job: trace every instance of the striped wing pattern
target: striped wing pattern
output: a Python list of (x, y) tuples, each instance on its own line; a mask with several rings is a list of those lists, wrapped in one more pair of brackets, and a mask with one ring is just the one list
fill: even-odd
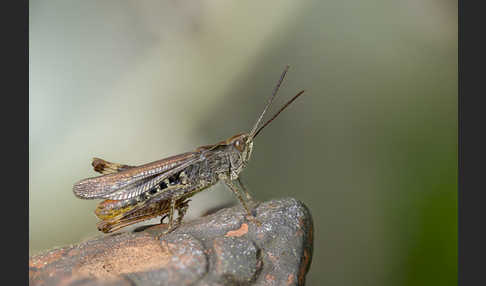
[(163, 180), (173, 174), (182, 170), (188, 166), (203, 159), (200, 153), (192, 152), (188, 152), (136, 167), (132, 168), (128, 168), (116, 173), (112, 173), (100, 176), (85, 179), (80, 181), (73, 186), (73, 191), (76, 196), (83, 199), (103, 199), (122, 200), (132, 198), (154, 187)]

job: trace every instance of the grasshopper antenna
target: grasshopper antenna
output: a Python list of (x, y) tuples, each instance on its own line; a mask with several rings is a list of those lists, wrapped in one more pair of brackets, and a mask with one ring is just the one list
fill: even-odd
[(287, 64), (284, 70), (281, 75), (281, 76), (274, 89), (272, 95), (266, 105), (263, 111), (249, 134), (249, 139), (252, 140), (256, 135), (258, 126), (263, 118), (267, 110), (271, 105), (277, 93), (290, 66), (288, 65)]
[(271, 119), (270, 119), (258, 129), (252, 137), (253, 138), (254, 138), (259, 134), (261, 130), (265, 127), (272, 121), (286, 108), (296, 99), (301, 95), (303, 94), (305, 90), (302, 90), (290, 100), (274, 115), (273, 115)]

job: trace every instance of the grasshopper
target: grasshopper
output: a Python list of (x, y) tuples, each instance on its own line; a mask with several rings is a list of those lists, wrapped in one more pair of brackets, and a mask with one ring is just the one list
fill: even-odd
[[(212, 186), (221, 181), (232, 191), (245, 210), (249, 218), (259, 223), (253, 216), (247, 203), (253, 201), (238, 175), (245, 169), (252, 154), (254, 138), (288, 106), (305, 91), (301, 91), (290, 100), (270, 119), (260, 126), (265, 113), (271, 105), (289, 68), (286, 66), (265, 107), (250, 132), (238, 134), (218, 143), (199, 147), (193, 151), (177, 155), (139, 166), (132, 166), (110, 162), (97, 158), (93, 158), (92, 165), (94, 170), (104, 175), (84, 179), (74, 184), (73, 189), (75, 196), (82, 199), (105, 199), (96, 206), (95, 215), (101, 220), (97, 225), (98, 230), (108, 233), (118, 230), (129, 225), (157, 217), (162, 215), (161, 224), (168, 215), (168, 229), (161, 234), (169, 233), (179, 226), (188, 208), (189, 198), (201, 191)], [(173, 223), (176, 209), (178, 213), (177, 223)]]

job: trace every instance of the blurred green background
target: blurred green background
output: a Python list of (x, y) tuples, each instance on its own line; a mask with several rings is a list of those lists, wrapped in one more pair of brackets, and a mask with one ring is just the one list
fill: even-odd
[[(285, 65), (292, 65), (272, 112), (302, 88), (307, 91), (256, 139), (252, 162), (241, 176), (252, 193), (259, 201), (291, 196), (303, 201), (312, 212), (315, 230), (314, 254), (307, 285), (457, 285), (457, 275), (457, 1), (420, 0), (400, 1), (319, 1), (30, 1), (29, 160), (30, 254), (76, 242), (97, 235), (93, 211), (97, 202), (76, 199), (72, 192), (73, 182), (96, 175), (89, 165), (93, 156), (128, 164), (142, 164), (219, 141), (239, 132), (248, 131), (261, 111)], [(187, 219), (197, 217), (209, 209), (235, 200), (230, 192), (219, 185), (194, 197)]]

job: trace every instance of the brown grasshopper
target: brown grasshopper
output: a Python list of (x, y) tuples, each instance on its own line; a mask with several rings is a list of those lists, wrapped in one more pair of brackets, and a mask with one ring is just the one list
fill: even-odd
[[(232, 190), (234, 194), (239, 200), (250, 218), (254, 218), (245, 200), (240, 192), (242, 192), (248, 201), (252, 199), (238, 176), (246, 166), (252, 154), (254, 138), (289, 105), (305, 91), (300, 92), (290, 100), (271, 118), (263, 125), (259, 126), (267, 110), (271, 105), (290, 66), (286, 66), (267, 104), (250, 132), (235, 135), (226, 140), (212, 145), (202, 146), (193, 151), (177, 155), (139, 166), (131, 166), (109, 162), (95, 157), (92, 163), (94, 170), (104, 175), (81, 180), (73, 186), (73, 193), (80, 199), (106, 199), (97, 205), (95, 213), (101, 220), (97, 225), (98, 229), (103, 232), (108, 233), (138, 222), (157, 217), (162, 216), (161, 222), (168, 216), (168, 227), (164, 234), (174, 230), (181, 222), (187, 210), (190, 197), (199, 192), (221, 181)], [(177, 208), (178, 214), (178, 222), (174, 226), (174, 213)]]

